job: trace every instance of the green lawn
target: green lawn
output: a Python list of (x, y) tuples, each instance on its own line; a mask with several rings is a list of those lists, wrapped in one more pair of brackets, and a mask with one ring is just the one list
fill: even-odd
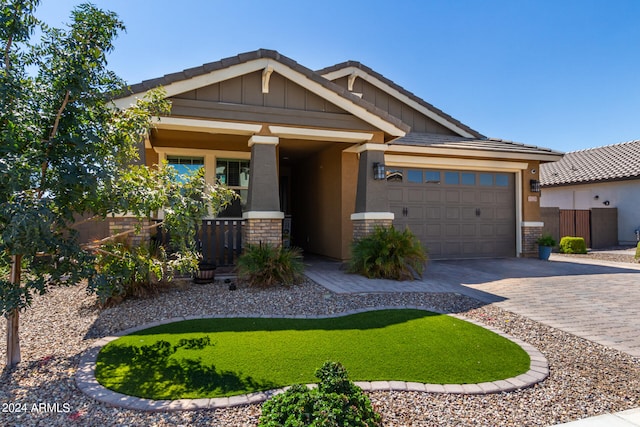
[(98, 381), (106, 387), (125, 394), (154, 399), (170, 399), (229, 396), (301, 383), (315, 383), (314, 371), (328, 360), (342, 362), (353, 381), (399, 380), (429, 383), (475, 383), (509, 378), (527, 372), (530, 362), (528, 354), (515, 344), (485, 329), (451, 317), (420, 310), (397, 310), (374, 311), (329, 319), (274, 319), (252, 318), (202, 319), (166, 324), (121, 337), (105, 346), (98, 355), (96, 374)]

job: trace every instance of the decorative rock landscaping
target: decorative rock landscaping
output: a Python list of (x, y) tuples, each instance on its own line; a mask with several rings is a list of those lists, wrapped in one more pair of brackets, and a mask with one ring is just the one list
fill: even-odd
[[(577, 337), (461, 295), (412, 293), (336, 295), (313, 283), (306, 283), (297, 287), (266, 290), (255, 290), (240, 286), (233, 292), (221, 283), (206, 285), (187, 284), (167, 290), (152, 298), (127, 301), (115, 307), (99, 310), (82, 286), (54, 289), (48, 295), (36, 298), (33, 307), (21, 315), (21, 331), (23, 360), (17, 368), (0, 375), (0, 424), (25, 426), (110, 425), (145, 426), (256, 426), (260, 413), (260, 403), (253, 403), (228, 408), (177, 412), (151, 412), (110, 406), (90, 398), (76, 387), (75, 377), (83, 353), (102, 338), (133, 327), (170, 318), (189, 316), (262, 314), (267, 315), (329, 315), (370, 308), (412, 306), (453, 313), (504, 332), (538, 349), (549, 361), (550, 375), (546, 380), (531, 387), (493, 394), (447, 394), (412, 391), (415, 385), (407, 384), (407, 391), (368, 391), (375, 408), (383, 415), (384, 426), (443, 426), (550, 425), (604, 413), (620, 411), (640, 406), (640, 360), (623, 353)], [(6, 325), (1, 321), (0, 334), (4, 334)], [(1, 346), (0, 355), (4, 360), (6, 348)], [(189, 409), (190, 401), (177, 403)]]

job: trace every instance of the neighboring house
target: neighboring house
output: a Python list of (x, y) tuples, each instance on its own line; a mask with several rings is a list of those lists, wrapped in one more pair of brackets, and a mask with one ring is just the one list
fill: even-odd
[[(623, 245), (636, 244), (636, 230), (640, 229), (640, 140), (566, 153), (561, 161), (541, 165), (541, 182), (542, 188), (541, 207), (555, 207), (561, 210), (596, 211), (612, 210), (608, 216), (610, 220), (597, 225), (592, 220), (591, 233), (603, 232), (603, 228), (611, 229), (617, 227), (617, 243)], [(617, 208), (617, 224), (613, 213)]]
[(240, 194), (240, 201), (219, 216), (243, 218), (243, 242), (282, 244), (284, 222), (286, 238), (306, 251), (338, 259), (349, 259), (351, 240), (367, 233), (377, 224), (411, 228), (429, 250), (431, 258), (462, 258), (530, 255), (536, 250), (534, 240), (542, 231), (537, 185), (539, 163), (560, 160), (561, 154), (552, 150), (485, 137), (379, 74), (357, 62), (346, 62), (315, 72), (272, 50), (257, 50), (130, 86), (131, 94), (116, 100), (117, 106), (126, 107), (152, 87), (163, 85), (172, 104), (171, 116), (161, 117), (145, 142), (144, 160), (149, 166), (164, 161), (182, 170), (204, 167), (208, 181), (221, 180)]

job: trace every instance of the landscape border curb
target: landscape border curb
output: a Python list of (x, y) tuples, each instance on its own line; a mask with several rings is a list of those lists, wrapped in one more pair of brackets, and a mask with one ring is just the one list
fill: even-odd
[[(177, 411), (224, 408), (263, 402), (275, 395), (285, 392), (288, 387), (230, 397), (168, 400), (153, 400), (131, 396), (115, 392), (99, 384), (95, 376), (96, 363), (98, 354), (105, 345), (119, 337), (156, 326), (187, 320), (223, 318), (270, 318), (319, 319), (339, 317), (366, 312), (393, 309), (414, 309), (434, 312), (446, 315), (474, 324), (497, 334), (513, 342), (522, 348), (530, 356), (530, 367), (526, 373), (503, 380), (473, 384), (433, 384), (399, 381), (353, 381), (365, 391), (410, 391), (432, 393), (467, 394), (473, 395), (509, 392), (530, 387), (549, 377), (549, 365), (545, 356), (535, 347), (492, 327), (458, 314), (445, 313), (417, 306), (390, 306), (352, 310), (345, 312), (328, 315), (263, 315), (249, 314), (197, 316), (183, 316), (154, 322), (126, 329), (112, 336), (101, 338), (81, 355), (75, 378), (76, 385), (82, 392), (96, 400), (111, 406), (137, 410), (173, 412)], [(317, 384), (308, 384), (309, 388)]]

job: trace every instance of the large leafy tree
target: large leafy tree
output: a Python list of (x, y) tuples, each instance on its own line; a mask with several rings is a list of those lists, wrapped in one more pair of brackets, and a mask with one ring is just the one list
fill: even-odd
[[(187, 264), (193, 265), (193, 224), (206, 213), (209, 202), (224, 200), (225, 193), (206, 186), (200, 173), (183, 185), (170, 181), (171, 172), (130, 165), (135, 161), (140, 143), (152, 122), (152, 116), (168, 112), (169, 107), (161, 91), (155, 91), (129, 109), (119, 111), (109, 100), (124, 88), (123, 82), (107, 68), (107, 55), (113, 48), (113, 40), (124, 27), (115, 14), (88, 4), (76, 6), (65, 29), (50, 28), (36, 19), (34, 13), (40, 0), (1, 0), (0, 5), (0, 257), (10, 262), (10, 274), (0, 278), (0, 311), (7, 319), (7, 366), (13, 366), (21, 360), (18, 335), (19, 313), (30, 306), (34, 294), (43, 294), (52, 286), (78, 283), (82, 279), (88, 279), (90, 285), (102, 280), (94, 265), (95, 247), (84, 247), (80, 245), (71, 226), (79, 215), (93, 214), (105, 216), (111, 213), (131, 213), (143, 217), (158, 209), (165, 209), (167, 226), (177, 228), (175, 247), (187, 253)], [(36, 43), (32, 41), (35, 30), (42, 35)]]

